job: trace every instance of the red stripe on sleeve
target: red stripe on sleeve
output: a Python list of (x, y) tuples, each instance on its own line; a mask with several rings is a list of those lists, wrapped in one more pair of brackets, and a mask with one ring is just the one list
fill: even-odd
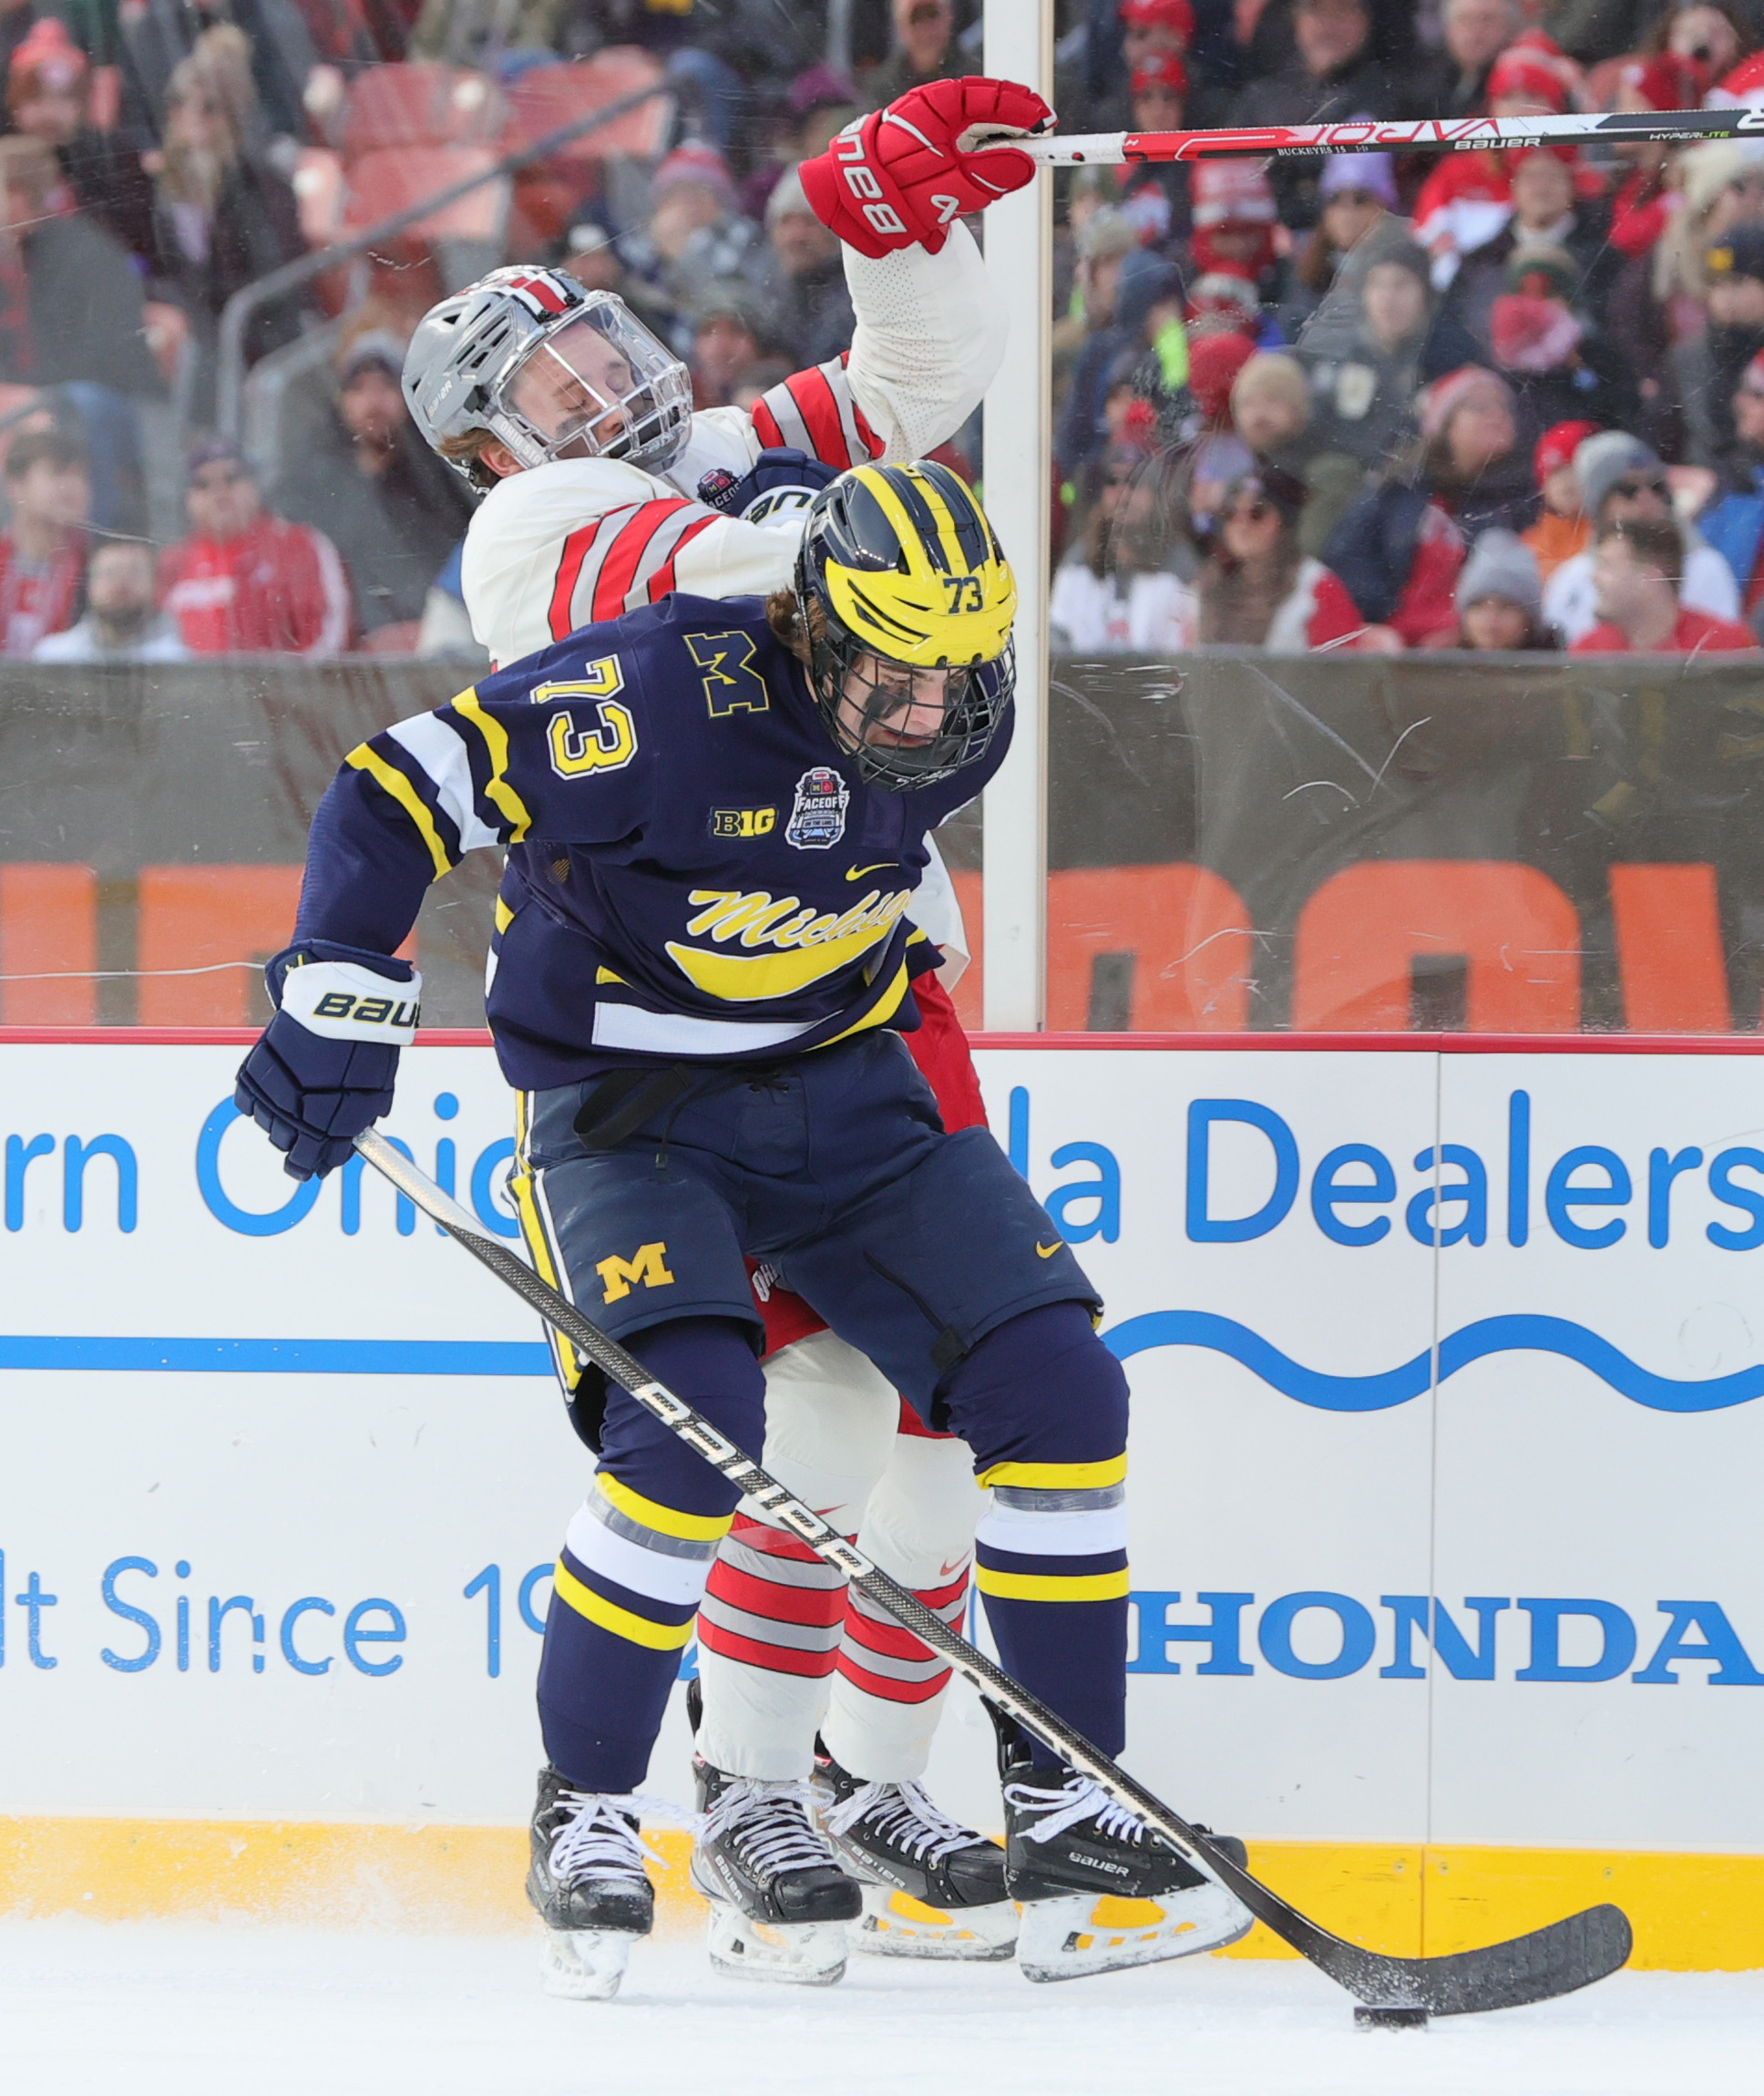
[(574, 629), (571, 606), (584, 559), (599, 528), (599, 519), (570, 533), (564, 540), (548, 615), (549, 629), (554, 641), (563, 641)]
[(848, 445), (830, 385), (824, 372), (817, 368), (795, 374), (784, 383), (805, 422), (814, 455), (823, 462), (842, 470), (850, 464)]
[(784, 435), (772, 411), (762, 397), (750, 411), (753, 425), (764, 448), (779, 448), (785, 446)]
[(682, 550), (719, 519), (713, 515), (708, 515), (694, 522), (682, 530), (672, 552), (651, 578), (648, 590), (649, 601), (657, 602), (675, 588), (675, 563)]
[(618, 531), (602, 562), (594, 585), (591, 617), (596, 622), (619, 617), (627, 608), (626, 601), (643, 554), (660, 527), (679, 510), (690, 507), (687, 498), (642, 503), (634, 509), (629, 521)]

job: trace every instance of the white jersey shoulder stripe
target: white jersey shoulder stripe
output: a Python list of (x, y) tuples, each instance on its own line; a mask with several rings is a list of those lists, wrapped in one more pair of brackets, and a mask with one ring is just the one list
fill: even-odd
[(394, 724), (385, 733), (409, 753), (433, 785), (441, 808), (456, 827), (463, 851), (494, 848), (501, 843), (497, 832), (481, 820), (475, 807), (475, 790), (467, 747), (461, 738), (432, 712)]

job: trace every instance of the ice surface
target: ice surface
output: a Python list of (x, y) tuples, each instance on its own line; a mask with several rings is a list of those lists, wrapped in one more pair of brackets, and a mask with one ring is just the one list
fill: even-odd
[(697, 1947), (676, 1941), (640, 1947), (621, 1997), (610, 2005), (554, 2002), (538, 1992), (535, 1947), (519, 1937), (395, 1937), (310, 1930), (48, 1922), (0, 1924), (0, 2090), (11, 2096), (767, 2096), (813, 2086), (832, 2095), (931, 2087), (967, 2096), (1754, 2096), (1764, 2084), (1764, 1975), (1626, 1974), (1561, 2003), (1435, 2024), (1426, 2033), (1356, 2033), (1349, 1999), (1307, 1966), (1203, 1958), (1059, 1986), (1031, 1987), (1010, 1966), (962, 1969), (856, 1959), (840, 1987), (807, 1992), (713, 1978)]

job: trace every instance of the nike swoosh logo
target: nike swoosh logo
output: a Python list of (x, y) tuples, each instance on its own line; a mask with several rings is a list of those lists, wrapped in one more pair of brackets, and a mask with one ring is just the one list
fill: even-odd
[(847, 869), (844, 877), (849, 882), (862, 878), (870, 871), (881, 870), (898, 862), (884, 861), (867, 866)]
[(1034, 1248), (1038, 1258), (1047, 1259), (1062, 1247), (1063, 1241), (1057, 1239), (1051, 1244), (1044, 1247), (1038, 1242)]
[(959, 1571), (964, 1569), (969, 1560), (964, 1557), (951, 1563), (945, 1564), (941, 1568), (939, 1577), (946, 1580), (951, 1578)]

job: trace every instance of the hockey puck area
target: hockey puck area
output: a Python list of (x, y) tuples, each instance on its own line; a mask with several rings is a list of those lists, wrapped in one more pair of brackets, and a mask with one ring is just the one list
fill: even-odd
[(1361, 2029), (1425, 2029), (1430, 2023), (1429, 2011), (1418, 2008), (1370, 2007), (1357, 2004), (1352, 2013), (1356, 2028)]

